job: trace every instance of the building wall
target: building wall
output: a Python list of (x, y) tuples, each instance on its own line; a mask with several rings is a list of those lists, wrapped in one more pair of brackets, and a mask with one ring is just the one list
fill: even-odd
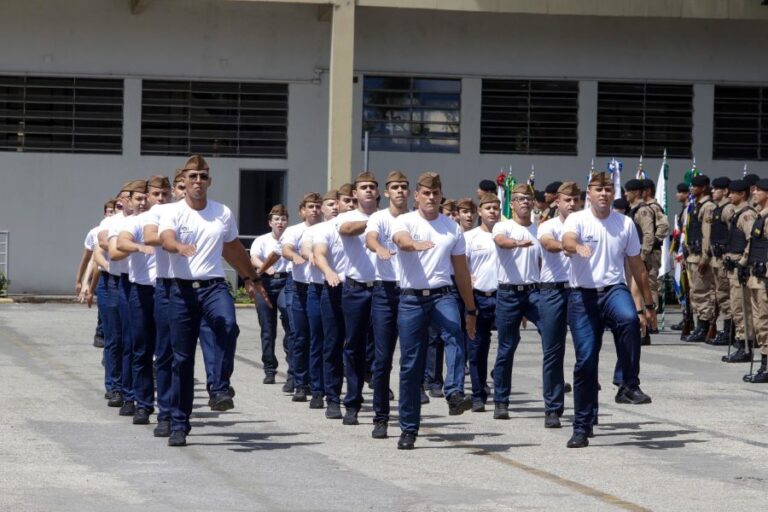
[[(287, 201), (291, 209), (306, 190), (322, 191), (326, 181), (328, 66), (330, 23), (319, 19), (317, 7), (208, 0), (167, 0), (151, 2), (140, 15), (132, 15), (125, 0), (71, 0), (65, 10), (60, 3), (40, 0), (6, 0), (0, 20), (0, 41), (7, 50), (0, 62), (0, 73), (125, 77), (124, 154), (107, 156), (0, 152), (0, 230), (11, 231), (10, 275), (12, 292), (65, 293), (73, 290), (74, 270), (86, 231), (98, 221), (101, 205), (125, 180), (161, 172), (169, 174), (184, 161), (180, 157), (140, 156), (141, 78), (285, 81), (289, 83), (288, 157), (284, 159), (210, 158), (214, 180), (211, 196), (237, 210), (239, 169), (284, 169), (288, 171)], [(595, 147), (597, 79), (694, 81), (694, 151), (700, 168), (709, 174), (739, 174), (742, 163), (711, 161), (713, 83), (725, 82), (768, 83), (768, 73), (761, 54), (768, 45), (768, 31), (764, 22), (484, 14), (369, 8), (357, 8), (355, 75), (382, 73), (462, 77), (461, 154), (440, 154), (373, 152), (370, 156), (371, 169), (380, 174), (397, 167), (413, 176), (424, 169), (441, 171), (448, 196), (471, 195), (478, 181), (512, 165), (519, 179), (525, 178), (534, 162), (539, 185), (557, 178), (584, 179)], [(580, 79), (578, 157), (479, 155), (481, 78), (485, 77)], [(362, 79), (355, 86), (353, 173), (362, 167), (363, 156), (360, 143)], [(671, 161), (672, 181), (678, 180), (690, 162)], [(749, 168), (766, 176), (768, 162), (754, 163)], [(646, 168), (655, 177), (660, 161), (646, 159)], [(624, 158), (625, 170), (635, 163)]]

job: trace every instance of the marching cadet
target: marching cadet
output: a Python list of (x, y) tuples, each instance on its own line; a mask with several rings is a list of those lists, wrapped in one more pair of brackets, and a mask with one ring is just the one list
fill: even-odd
[[(655, 235), (656, 231), (655, 214), (653, 210), (643, 201), (643, 195), (644, 185), (642, 180), (632, 179), (625, 183), (626, 197), (630, 208), (627, 214), (635, 225), (641, 245), (640, 258), (644, 263), (650, 279), (653, 281), (650, 276), (654, 264), (653, 257), (653, 252), (656, 239)], [(643, 336), (643, 344), (650, 344), (650, 330), (652, 326), (646, 324)], [(630, 289), (639, 290), (639, 284), (635, 283), (630, 285)], [(655, 276), (658, 278), (658, 268)], [(641, 296), (638, 300), (642, 300)]]
[[(655, 214), (654, 222), (655, 232), (653, 249), (648, 262), (650, 266), (648, 270), (650, 282), (650, 290), (655, 302), (659, 303), (660, 288), (659, 279), (659, 273), (662, 262), (662, 248), (664, 241), (670, 234), (670, 228), (668, 218), (663, 206), (658, 203), (655, 198), (656, 188), (654, 181), (650, 179), (643, 179), (643, 201)], [(649, 327), (650, 334), (658, 334), (658, 325), (655, 324)]]
[[(154, 412), (155, 392), (155, 385), (153, 373), (153, 357), (155, 353), (156, 341), (155, 304), (154, 298), (156, 294), (155, 286), (157, 277), (155, 249), (144, 243), (143, 228), (148, 212), (141, 212), (131, 217), (123, 224), (116, 243), (118, 250), (129, 255), (129, 278), (131, 285), (129, 300), (130, 321), (132, 342), (133, 378), (133, 387), (136, 400), (136, 410), (132, 420), (134, 424), (144, 425), (149, 423), (149, 415)], [(146, 202), (148, 210), (164, 203), (170, 198), (171, 185), (166, 177), (157, 175), (151, 177), (147, 182)], [(140, 195), (133, 194), (132, 200), (136, 201)]]
[(716, 302), (720, 314), (723, 318), (723, 330), (717, 332), (716, 336), (706, 342), (712, 345), (728, 345), (730, 341), (732, 325), (730, 302), (730, 282), (723, 264), (723, 259), (729, 238), (729, 230), (728, 225), (724, 219), (733, 217), (733, 207), (728, 197), (728, 187), (731, 180), (726, 177), (717, 177), (712, 182), (712, 199), (717, 204), (713, 211), (710, 240), (712, 257), (711, 262), (714, 278)]
[(611, 203), (614, 193), (610, 173), (601, 172), (593, 175), (589, 183), (590, 208), (570, 214), (564, 222), (562, 244), (565, 251), (572, 254), (570, 282), (572, 286), (569, 299), (568, 320), (576, 352), (576, 364), (574, 370), (574, 415), (573, 434), (566, 446), (570, 448), (588, 447), (588, 438), (593, 436), (593, 426), (596, 422), (595, 412), (598, 404), (598, 359), (605, 327), (611, 328), (616, 338), (619, 360), (622, 364), (623, 385), (616, 397), (617, 402), (627, 399), (632, 403), (650, 403), (650, 399), (639, 387), (639, 371), (640, 325), (633, 300), (625, 281), (625, 261), (635, 282), (639, 285), (645, 303), (646, 317), (652, 317), (656, 312), (648, 286), (647, 272), (640, 256), (640, 242), (631, 219), (611, 210)]
[(542, 223), (541, 217), (543, 212), (548, 206), (545, 199), (545, 195), (544, 191), (536, 191), (534, 195), (534, 204), (532, 212), (532, 219), (534, 224), (538, 225)]
[(693, 177), (691, 184), (691, 191), (695, 201), (694, 207), (689, 219), (685, 249), (687, 251), (686, 266), (690, 280), (690, 301), (697, 320), (696, 329), (690, 334), (682, 339), (687, 342), (705, 342), (710, 322), (714, 321), (714, 277), (710, 263), (710, 239), (712, 220), (712, 214), (716, 206), (709, 195), (710, 179), (705, 174)]
[(489, 193), (495, 195), (497, 192), (497, 185), (493, 180), (484, 179), (479, 182), (476, 192), (478, 200), (482, 199), (484, 195)]
[[(286, 287), (290, 285), (291, 275), (291, 263), (287, 260), (282, 258), (262, 275), (263, 285), (268, 294), (270, 303), (277, 307), (270, 307), (258, 295), (256, 306), (258, 320), (260, 328), (262, 359), (265, 374), (263, 384), (274, 384), (278, 365), (278, 361), (275, 352), (275, 343), (277, 335), (277, 316), (279, 311), (281, 324), (284, 332), (283, 347), (287, 360), (287, 373), (290, 377), (294, 374), (289, 356), (293, 336), (286, 299)], [(252, 265), (256, 268), (261, 267), (264, 262), (275, 250), (283, 233), (288, 225), (289, 215), (284, 205), (278, 204), (272, 207), (267, 217), (270, 232), (256, 238), (252, 243), (249, 251)]]
[(756, 373), (745, 375), (743, 380), (753, 383), (768, 383), (768, 275), (766, 268), (768, 261), (768, 235), (765, 231), (768, 227), (766, 220), (768, 216), (768, 179), (757, 180), (752, 197), (753, 202), (759, 210), (759, 214), (751, 227), (749, 239), (749, 249), (740, 263), (749, 267), (751, 275), (746, 286), (751, 297), (753, 326), (756, 335), (761, 357), (760, 365)]
[(560, 419), (563, 413), (565, 386), (563, 369), (566, 339), (568, 302), (570, 294), (570, 258), (563, 249), (562, 240), (564, 223), (575, 210), (580, 191), (575, 182), (565, 182), (558, 189), (558, 216), (543, 223), (538, 227), (538, 235), (542, 250), (542, 261), (540, 273), (540, 289), (538, 305), (543, 354), (543, 395), (545, 406), (545, 428), (561, 428)]
[(529, 185), (519, 184), (513, 189), (511, 200), (514, 219), (497, 223), (493, 229), (493, 237), (497, 248), (499, 264), (498, 274), (499, 280), (496, 305), (496, 323), (498, 331), (498, 351), (493, 373), (494, 381), (494, 419), (509, 420), (508, 409), (514, 353), (520, 340), (520, 325), (524, 317), (538, 326), (540, 317), (538, 309), (539, 293), (538, 289), (540, 257), (540, 246), (537, 236), (537, 229), (531, 220), (531, 209), (533, 196)]
[(476, 226), (477, 212), (477, 205), (469, 198), (463, 198), (457, 202), (458, 222), (463, 232), (467, 232), (471, 230)]
[[(237, 225), (230, 209), (222, 204), (208, 199), (207, 192), (212, 183), (209, 166), (202, 156), (193, 155), (184, 163), (184, 178), (187, 186), (185, 199), (162, 213), (159, 230), (164, 249), (169, 252), (174, 281), (171, 287), (170, 313), (172, 317), (170, 334), (174, 357), (172, 368), (171, 434), (168, 440), (168, 446), (185, 446), (187, 436), (191, 428), (190, 421), (194, 396), (194, 357), (202, 319), (206, 318), (221, 356), (220, 366), (227, 368), (226, 355), (233, 352), (240, 331), (236, 321), (234, 302), (227, 285), (222, 260), (226, 260), (244, 280), (246, 291), (255, 302), (257, 292), (268, 302), (269, 298), (250, 262), (248, 255), (238, 237)], [(229, 383), (230, 375), (225, 370), (213, 391), (213, 404), (219, 411), (234, 408)]]
[(491, 332), (495, 316), (498, 281), (498, 256), (492, 232), (500, 217), (500, 199), (494, 194), (485, 194), (480, 199), (479, 206), (480, 226), (464, 233), (467, 260), (473, 288), (473, 293), (477, 310), (476, 335), (467, 339), (467, 348), (472, 388), (472, 412), (484, 412), (488, 394), (487, 380), (488, 372), (488, 359), (491, 340)]
[(378, 183), (373, 173), (367, 171), (359, 174), (353, 184), (353, 194), (358, 203), (358, 208), (345, 213), (339, 217), (337, 227), (347, 259), (346, 277), (344, 283), (342, 295), (342, 304), (346, 334), (346, 342), (344, 348), (344, 370), (347, 382), (347, 392), (344, 399), (345, 413), (342, 424), (355, 426), (359, 423), (357, 418), (363, 399), (362, 393), (366, 372), (366, 354), (371, 323), (371, 306), (373, 286), (376, 273), (376, 255), (365, 248), (365, 231), (369, 217), (377, 211), (377, 201), (379, 196)]
[(546, 185), (544, 192), (544, 200), (547, 206), (542, 212), (541, 216), (539, 218), (539, 223), (543, 223), (547, 220), (554, 218), (558, 215), (558, 209), (556, 200), (558, 196), (558, 189), (563, 184), (559, 180)]
[(398, 337), (397, 324), (400, 291), (397, 248), (392, 239), (392, 228), (396, 218), (408, 212), (409, 181), (401, 171), (391, 171), (386, 179), (384, 194), (389, 201), (388, 208), (377, 211), (370, 216), (365, 231), (367, 249), (376, 254), (376, 272), (372, 296), (371, 311), (375, 349), (375, 355), (372, 374), (374, 423), (372, 434), (373, 439), (382, 439), (387, 438), (388, 423), (390, 418), (390, 379), (393, 357)]
[(397, 253), (400, 275), (401, 294), (398, 312), (398, 326), (401, 354), (400, 385), (400, 401), (399, 405), (401, 434), (397, 449), (413, 449), (419, 428), (421, 407), (420, 392), (424, 369), (428, 326), (434, 322), (445, 334), (447, 376), (445, 380), (445, 389), (450, 415), (461, 414), (471, 408), (471, 399), (464, 396), (464, 351), (461, 341), (462, 335), (459, 308), (452, 291), (451, 268), (465, 306), (467, 332), (470, 337), (475, 338), (475, 320), (477, 315), (465, 253), (465, 242), (459, 226), (452, 220), (440, 214), (440, 201), (442, 197), (441, 179), (437, 173), (420, 174), (414, 195), (418, 210), (400, 215), (396, 218), (392, 229), (394, 241), (398, 248)]
[(747, 330), (748, 322), (747, 316), (751, 314), (751, 310), (744, 310), (744, 303), (749, 308), (749, 294), (745, 295), (745, 287), (747, 286), (748, 270), (739, 264), (747, 247), (747, 240), (753, 224), (757, 216), (755, 211), (750, 205), (749, 186), (744, 180), (733, 180), (729, 185), (729, 196), (733, 209), (723, 219), (729, 226), (729, 236), (725, 251), (724, 264), (730, 283), (730, 305), (732, 320), (735, 327), (735, 337), (734, 344), (736, 351), (722, 357), (722, 361), (730, 363), (747, 362), (751, 361), (751, 350), (746, 343), (752, 341), (754, 333)]

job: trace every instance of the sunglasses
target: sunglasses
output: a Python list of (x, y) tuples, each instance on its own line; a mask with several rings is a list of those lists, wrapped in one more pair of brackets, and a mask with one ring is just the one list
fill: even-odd
[(187, 178), (191, 181), (195, 181), (199, 179), (201, 181), (208, 181), (209, 179), (209, 174), (207, 173), (195, 173), (191, 172), (187, 174)]

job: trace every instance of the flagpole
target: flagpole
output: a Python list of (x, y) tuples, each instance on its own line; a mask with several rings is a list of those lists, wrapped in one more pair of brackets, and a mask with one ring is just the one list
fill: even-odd
[[(667, 275), (670, 269), (669, 261), (670, 259), (670, 244), (669, 235), (663, 240), (661, 253), (662, 259), (659, 278), (663, 284), (660, 300), (660, 306), (661, 316), (659, 326), (659, 330), (663, 330), (665, 326), (666, 304)], [(662, 206), (664, 214), (668, 216), (668, 204), (666, 186), (667, 188), (668, 173), (667, 151), (665, 147), (663, 155), (663, 159), (659, 177), (657, 184), (656, 200)]]

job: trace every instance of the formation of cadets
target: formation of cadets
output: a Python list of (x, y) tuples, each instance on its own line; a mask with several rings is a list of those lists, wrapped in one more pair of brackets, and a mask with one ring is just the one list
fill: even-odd
[[(483, 179), (475, 199), (445, 200), (438, 173), (421, 173), (414, 183), (399, 170), (388, 173), (382, 187), (373, 172), (364, 172), (337, 190), (303, 195), (295, 224), (289, 224), (290, 213), (284, 205), (274, 205), (265, 219), (271, 231), (253, 240), (249, 256), (239, 239), (235, 220), (229, 208), (206, 197), (213, 177), (205, 158), (193, 154), (175, 174), (173, 183), (163, 176), (126, 182), (104, 209), (104, 219), (89, 232), (76, 277), (82, 301), (98, 301), (99, 320), (94, 344), (104, 348), (105, 400), (138, 425), (149, 424), (151, 414), (157, 414), (154, 436), (168, 438), (168, 446), (184, 446), (189, 433), (194, 391), (194, 361), (198, 339), (205, 364), (208, 405), (214, 412), (233, 409), (235, 393), (231, 383), (239, 330), (222, 260), (234, 267), (257, 308), (265, 384), (276, 384), (278, 321), (282, 326), (287, 378), (281, 391), (345, 425), (358, 425), (365, 384), (373, 391), (373, 439), (387, 439), (394, 395), (389, 384), (394, 355), (399, 342), (398, 449), (413, 449), (420, 428), (421, 406), (434, 398), (445, 398), (449, 416), (492, 409), (494, 420), (508, 420), (514, 358), (522, 326), (532, 323), (541, 336), (544, 428), (561, 428), (565, 393), (573, 389), (574, 421), (568, 448), (586, 447), (598, 421), (598, 360), (604, 332), (609, 329), (618, 353), (613, 376), (616, 403), (638, 405), (652, 402), (640, 387), (640, 348), (657, 329), (656, 304), (662, 243), (670, 228), (663, 210), (653, 202), (653, 182), (632, 180), (626, 184), (626, 203), (615, 202), (609, 173), (593, 173), (585, 192), (574, 182), (552, 183), (540, 194), (527, 185), (517, 185), (511, 194), (512, 219), (503, 219), (494, 183)], [(727, 361), (750, 360), (748, 339), (756, 339), (763, 353), (760, 369), (749, 376), (751, 382), (767, 381), (768, 329), (765, 265), (768, 244), (764, 232), (768, 180), (757, 181), (751, 193), (742, 180), (728, 183), (730, 203), (719, 193), (710, 198), (708, 179), (697, 177), (692, 188), (697, 201), (688, 230), (686, 265), (691, 284), (691, 305), (700, 323), (686, 340), (703, 341), (714, 318), (715, 298), (731, 303), (718, 309), (735, 332)], [(565, 379), (563, 363), (569, 327), (576, 353), (572, 387)], [(492, 330), (498, 330), (496, 361), (489, 361)], [(465, 375), (469, 374), (472, 390), (465, 393)], [(382, 194), (389, 204), (380, 210)]]

